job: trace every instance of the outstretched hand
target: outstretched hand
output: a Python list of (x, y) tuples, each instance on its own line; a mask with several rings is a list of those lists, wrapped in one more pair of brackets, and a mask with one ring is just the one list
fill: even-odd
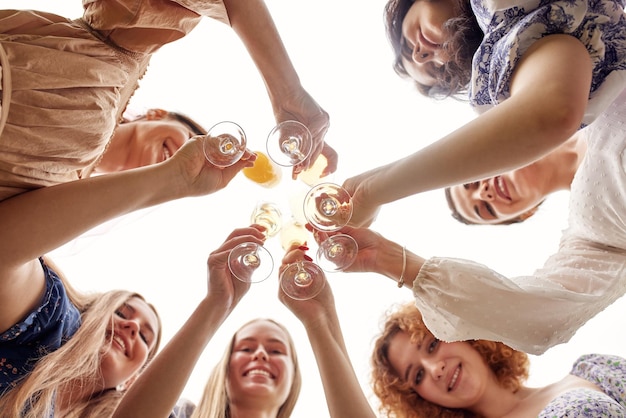
[(240, 171), (244, 168), (253, 166), (256, 156), (252, 151), (246, 149), (241, 159), (231, 166), (223, 168), (215, 166), (205, 159), (203, 148), (203, 136), (194, 136), (178, 150), (171, 159), (167, 160), (164, 164), (175, 164), (179, 171), (181, 179), (181, 190), (186, 191), (183, 196), (199, 196), (213, 193), (224, 188), (235, 176)]
[(295, 120), (301, 122), (308, 128), (311, 133), (313, 142), (311, 152), (305, 161), (293, 167), (292, 174), (293, 180), (303, 171), (312, 166), (315, 161), (320, 154), (324, 155), (327, 161), (327, 165), (322, 173), (322, 177), (326, 176), (336, 171), (338, 162), (338, 156), (335, 150), (325, 142), (325, 136), (329, 128), (329, 115), (303, 88), (295, 94), (291, 96), (289, 101), (284, 101), (274, 106), (274, 113), (277, 124), (287, 120)]
[[(324, 287), (318, 295), (311, 299), (305, 300), (297, 300), (290, 297), (279, 287), (279, 300), (296, 315), (301, 322), (309, 329), (314, 327), (325, 326), (335, 310), (334, 298), (329, 284), (325, 283)], [(279, 270), (279, 275), (291, 264), (305, 259), (305, 252), (302, 247), (295, 245), (286, 252)]]
[(262, 246), (266, 238), (261, 227), (255, 226), (250, 227), (235, 229), (228, 237), (221, 246), (211, 253), (208, 259), (208, 293), (207, 297), (212, 300), (213, 305), (217, 310), (220, 306), (227, 312), (231, 312), (241, 299), (250, 288), (250, 284), (237, 279), (231, 272), (228, 265), (228, 259), (230, 251), (238, 245), (247, 242), (252, 242)]

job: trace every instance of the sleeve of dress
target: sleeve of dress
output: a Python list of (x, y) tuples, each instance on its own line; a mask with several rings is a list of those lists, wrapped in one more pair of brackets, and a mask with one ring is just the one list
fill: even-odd
[(570, 237), (562, 239), (559, 252), (549, 258), (543, 267), (530, 276), (508, 278), (478, 263), (456, 259), (434, 258), (427, 261), (414, 281), (413, 290), (417, 308), (421, 311), (425, 324), (434, 335), (443, 341), (458, 341), (472, 339), (482, 339), (500, 341), (516, 349), (537, 355), (558, 344), (568, 341), (584, 323), (611, 304), (625, 292), (624, 270), (626, 265), (626, 254), (619, 250), (594, 245), (584, 240)]
[(198, 14), (203, 16), (212, 18), (230, 26), (230, 22), (226, 8), (222, 0), (174, 0), (175, 2), (188, 9), (193, 11)]

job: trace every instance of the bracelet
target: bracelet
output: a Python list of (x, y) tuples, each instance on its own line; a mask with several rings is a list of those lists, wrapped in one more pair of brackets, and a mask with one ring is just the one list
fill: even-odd
[(398, 288), (402, 288), (404, 285), (404, 276), (406, 268), (406, 248), (404, 245), (402, 249), (403, 259), (403, 265), (401, 275), (397, 283)]

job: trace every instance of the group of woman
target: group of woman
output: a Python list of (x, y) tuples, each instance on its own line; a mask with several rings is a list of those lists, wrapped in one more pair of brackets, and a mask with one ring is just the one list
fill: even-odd
[[(583, 355), (564, 379), (542, 388), (527, 388), (528, 356), (569, 340), (581, 325), (625, 293), (626, 230), (622, 216), (626, 183), (622, 155), (626, 139), (622, 126), (626, 96), (626, 4), (615, 0), (563, 0), (502, 3), (489, 0), (389, 0), (385, 9), (388, 34), (396, 55), (395, 71), (414, 80), (419, 91), (433, 98), (467, 94), (480, 116), (413, 155), (349, 178), (344, 184), (354, 200), (353, 224), (341, 231), (357, 239), (360, 254), (348, 271), (373, 271), (413, 290), (416, 302), (390, 313), (372, 354), (373, 386), (384, 415), (413, 417), (625, 416), (626, 360), (606, 355)], [(178, 400), (201, 353), (250, 287), (233, 277), (227, 266), (228, 251), (241, 242), (265, 242), (262, 226), (235, 229), (208, 258), (208, 292), (176, 335), (159, 351), (161, 327), (158, 311), (140, 295), (125, 290), (86, 295), (74, 288), (46, 254), (98, 224), (133, 211), (183, 197), (211, 194), (225, 187), (242, 168), (252, 166), (256, 156), (248, 150), (237, 164), (222, 170), (206, 162), (202, 150), (203, 126), (183, 115), (156, 109), (132, 121), (121, 116), (155, 52), (162, 46), (188, 34), (205, 15), (230, 25), (245, 45), (266, 86), (276, 120), (297, 119), (310, 127), (315, 146), (309, 159), (294, 168), (294, 176), (323, 154), (328, 162), (327, 173), (336, 170), (337, 154), (323, 141), (330, 118), (302, 86), (264, 3), (260, 0), (99, 0), (85, 1), (83, 18), (73, 20), (40, 11), (0, 10), (0, 232), (0, 411), (8, 417), (174, 416), (213, 417), (289, 417), (302, 382), (294, 344), (286, 328), (269, 319), (256, 319), (239, 329), (212, 375), (197, 406)], [(382, 205), (414, 194), (443, 187), (456, 218), (471, 224), (504, 224), (527, 219), (550, 191), (571, 189), (569, 224), (558, 251), (532, 276), (510, 279), (471, 261), (441, 258), (426, 260), (370, 229)], [(331, 417), (376, 416), (353, 371), (329, 285), (315, 298), (299, 302), (279, 292), (279, 299), (302, 321), (317, 360)], [(305, 246), (294, 246), (286, 253), (280, 269), (307, 257)]]

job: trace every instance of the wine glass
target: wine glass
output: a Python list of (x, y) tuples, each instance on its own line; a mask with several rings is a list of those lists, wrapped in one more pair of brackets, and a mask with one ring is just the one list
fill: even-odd
[(350, 194), (347, 191), (337, 184), (327, 182), (321, 183), (311, 188), (304, 198), (303, 209), (305, 217), (310, 224), (315, 228), (321, 231), (329, 232), (339, 230), (348, 223), (352, 214), (353, 207)]
[(228, 121), (224, 121), (218, 123), (212, 127), (204, 137), (203, 144), (203, 148), (206, 159), (214, 165), (218, 167), (227, 167), (236, 163), (243, 155), (245, 151), (247, 143), (246, 136), (243, 130), (238, 124)]
[(266, 237), (273, 237), (281, 230), (282, 224), (282, 216), (281, 212), (276, 204), (268, 202), (260, 202), (254, 207), (251, 217), (251, 222), (254, 224), (258, 224), (263, 226), (266, 228), (265, 233)]
[(304, 244), (307, 240), (309, 233), (305, 227), (305, 226), (292, 216), (291, 219), (284, 224), (280, 232), (280, 237), (281, 247), (286, 251), (294, 245), (296, 244), (300, 245)]
[(331, 272), (343, 271), (351, 265), (356, 259), (358, 252), (358, 245), (354, 238), (346, 234), (338, 234), (329, 237), (321, 243), (316, 254), (317, 263), (324, 271)]
[(230, 270), (235, 277), (243, 282), (252, 283), (256, 283), (266, 280), (271, 274), (274, 266), (273, 259), (269, 251), (262, 246), (251, 242), (245, 242), (233, 248), (230, 252), (228, 258), (228, 263)]
[(310, 299), (318, 295), (325, 285), (326, 281), (324, 273), (320, 267), (314, 263), (305, 260), (301, 260), (287, 266), (280, 276), (281, 289), (290, 297), (297, 300), (305, 300)]
[(289, 167), (299, 164), (307, 158), (311, 151), (312, 147), (312, 136), (306, 125), (294, 120), (288, 120), (280, 123), (273, 128), (269, 134), (267, 140), (266, 145), (269, 157), (277, 164), (282, 166)]

